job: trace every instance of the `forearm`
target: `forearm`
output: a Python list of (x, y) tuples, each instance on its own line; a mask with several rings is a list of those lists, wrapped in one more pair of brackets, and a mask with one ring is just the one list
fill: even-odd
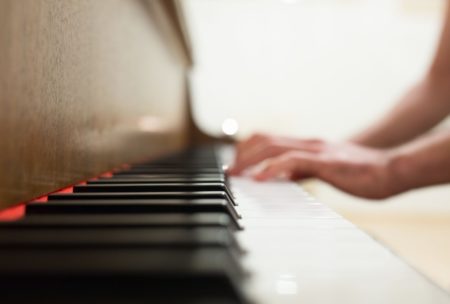
[(353, 142), (367, 146), (382, 148), (396, 146), (414, 138), (430, 129), (438, 123), (450, 113), (450, 6), (448, 6), (445, 21), (437, 50), (429, 71), (423, 81), (410, 90), (394, 109), (383, 119), (372, 126), (365, 131), (351, 139)]
[(444, 131), (436, 132), (420, 138), (410, 143), (391, 150), (391, 175), (394, 194), (412, 189), (426, 186), (446, 183), (450, 183), (450, 129)]
[(437, 77), (430, 76), (410, 90), (403, 98), (383, 119), (351, 139), (351, 141), (365, 146), (383, 148), (396, 146), (406, 142), (427, 131), (433, 127), (443, 119), (450, 113), (450, 87), (449, 85), (450, 77), (441, 76)]

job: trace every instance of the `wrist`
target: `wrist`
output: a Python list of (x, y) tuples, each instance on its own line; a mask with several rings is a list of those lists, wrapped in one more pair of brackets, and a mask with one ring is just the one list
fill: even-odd
[(417, 164), (416, 163), (413, 156), (409, 153), (399, 148), (395, 148), (387, 151), (387, 165), (386, 167), (388, 179), (390, 196), (392, 196), (409, 190), (415, 187), (414, 182), (412, 178), (415, 176), (414, 172)]

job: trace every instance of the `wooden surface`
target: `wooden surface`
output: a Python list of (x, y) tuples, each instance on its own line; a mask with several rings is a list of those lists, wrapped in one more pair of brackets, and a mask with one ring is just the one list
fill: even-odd
[(450, 293), (450, 242), (449, 238), (450, 232), (450, 214), (436, 215), (427, 214), (423, 215), (412, 215), (394, 214), (382, 216), (376, 214), (372, 216), (359, 216), (353, 221), (358, 225), (385, 245), (426, 276), (432, 281)]
[(185, 74), (189, 62), (186, 50), (164, 1), (113, 0), (0, 0), (0, 209), (18, 203), (99, 174), (123, 163), (130, 162), (177, 148), (184, 144), (186, 83)]
[(341, 192), (321, 182), (307, 183), (307, 188), (322, 201), (385, 245), (432, 281), (450, 293), (450, 200), (450, 185), (444, 185), (416, 190), (382, 201), (372, 201), (354, 197)]

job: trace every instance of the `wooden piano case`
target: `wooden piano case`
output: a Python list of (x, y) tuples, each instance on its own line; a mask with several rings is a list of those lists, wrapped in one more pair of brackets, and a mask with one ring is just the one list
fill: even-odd
[(163, 154), (187, 146), (191, 140), (205, 138), (193, 125), (188, 106), (188, 93), (186, 75), (191, 63), (190, 47), (178, 1), (156, 0), (2, 0), (0, 5), (0, 209), (26, 201), (97, 175), (123, 164)]

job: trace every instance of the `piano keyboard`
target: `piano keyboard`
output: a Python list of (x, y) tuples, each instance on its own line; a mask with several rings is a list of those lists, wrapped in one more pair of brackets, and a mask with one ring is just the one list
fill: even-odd
[(234, 200), (220, 162), (212, 149), (194, 149), (146, 164), (137, 165), (116, 173), (111, 177), (88, 181), (85, 185), (73, 186), (73, 193), (59, 193), (48, 195), (48, 203), (32, 202), (27, 205), (25, 217), (19, 221), (0, 224), (0, 283), (3, 299), (13, 302), (78, 303), (82, 302), (105, 303), (244, 303), (241, 285), (245, 272), (239, 261), (244, 253), (236, 240), (235, 232), (241, 228)]
[(46, 203), (32, 202), (27, 205), (25, 217), (17, 221), (0, 223), (0, 285), (3, 303), (248, 303), (337, 303), (341, 300), (350, 303), (448, 303), (445, 294), (427, 281), (389, 252), (335, 213), (315, 200), (294, 183), (258, 183), (239, 178), (228, 180), (222, 169), (222, 159), (227, 157), (227, 153), (219, 156), (211, 148), (197, 148), (147, 163), (136, 165), (107, 177), (94, 179), (73, 187), (73, 193), (57, 193), (49, 195)]

